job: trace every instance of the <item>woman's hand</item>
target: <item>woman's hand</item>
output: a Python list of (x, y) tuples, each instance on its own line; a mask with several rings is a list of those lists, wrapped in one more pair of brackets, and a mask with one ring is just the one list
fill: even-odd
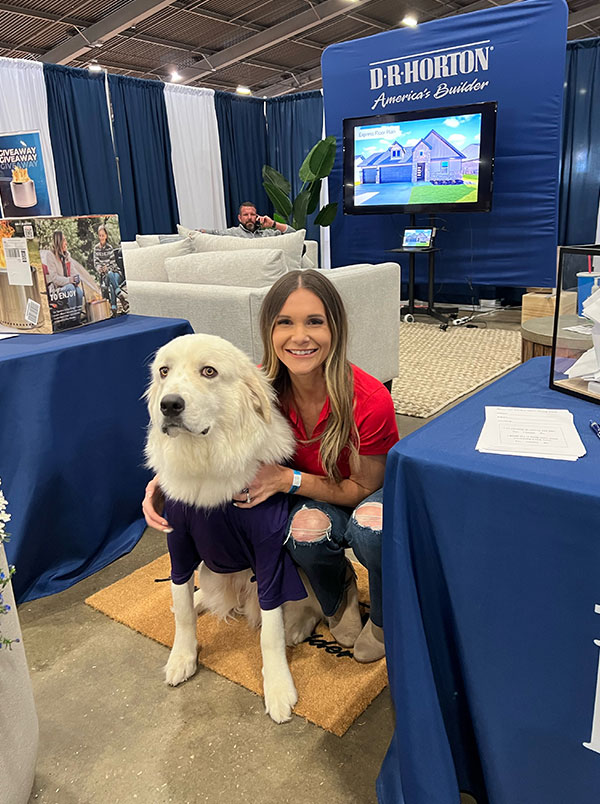
[(274, 464), (261, 466), (246, 492), (245, 490), (234, 497), (234, 506), (241, 508), (252, 508), (278, 492), (287, 492), (291, 485), (293, 476), (293, 472), (290, 468)]
[(142, 509), (147, 525), (156, 529), (167, 533), (171, 531), (167, 520), (162, 517), (162, 513), (164, 506), (164, 496), (159, 484), (159, 479), (157, 475), (146, 485), (145, 494), (142, 505)]

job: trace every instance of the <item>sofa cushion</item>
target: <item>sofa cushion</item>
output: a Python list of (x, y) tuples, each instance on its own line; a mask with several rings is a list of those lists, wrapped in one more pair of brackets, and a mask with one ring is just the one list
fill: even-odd
[(170, 258), (165, 261), (165, 268), (170, 282), (193, 284), (224, 285), (242, 287), (261, 287), (270, 285), (287, 271), (287, 263), (284, 253), (281, 249), (258, 250), (254, 249), (244, 249), (237, 251), (227, 251), (196, 253)]
[(301, 259), (301, 269), (304, 270), (311, 269), (315, 269), (315, 266), (313, 262), (307, 254), (302, 254)]
[(193, 243), (193, 247), (196, 252), (236, 251), (249, 249), (268, 250), (276, 248), (284, 251), (289, 270), (300, 269), (305, 236), (305, 229), (299, 231), (272, 237), (249, 238), (226, 235), (215, 235), (198, 232), (191, 232), (187, 238)]
[(150, 235), (136, 235), (136, 241), (138, 246), (143, 247), (148, 247), (178, 241), (184, 238), (179, 234), (152, 234)]
[(123, 251), (123, 257), (126, 276), (128, 280), (168, 282), (168, 277), (164, 265), (166, 259), (170, 257), (182, 256), (193, 251), (191, 241), (185, 239), (171, 243), (128, 250)]

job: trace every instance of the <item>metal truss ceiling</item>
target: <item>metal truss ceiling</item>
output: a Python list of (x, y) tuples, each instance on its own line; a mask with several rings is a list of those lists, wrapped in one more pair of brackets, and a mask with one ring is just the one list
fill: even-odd
[[(170, 81), (171, 72), (178, 71), (183, 83), (232, 91), (239, 85), (249, 86), (255, 96), (270, 96), (321, 87), (320, 61), (323, 48), (334, 42), (344, 41), (399, 27), (404, 14), (411, 12), (421, 22), (498, 5), (509, 0), (365, 0), (164, 0), (155, 3), (150, 0), (10, 0), (0, 3), (0, 56), (32, 59), (84, 67), (94, 60), (111, 72)], [(569, 12), (569, 40), (600, 36), (600, 1), (568, 0)]]

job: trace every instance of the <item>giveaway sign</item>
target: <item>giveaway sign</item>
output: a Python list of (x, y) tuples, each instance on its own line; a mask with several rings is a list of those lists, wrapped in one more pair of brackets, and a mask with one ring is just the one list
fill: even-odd
[[(567, 9), (564, 0), (525, 0), (521, 2), (437, 20), (331, 46), (324, 51), (322, 62), (326, 134), (336, 136), (339, 145), (337, 157), (329, 182), (330, 200), (341, 202), (343, 179), (342, 171), (343, 119), (373, 117), (374, 126), (379, 115), (430, 110), (433, 119), (436, 109), (490, 102), (497, 103), (492, 206), (491, 212), (437, 214), (433, 224), (438, 230), (436, 244), (440, 249), (435, 277), (441, 282), (509, 286), (555, 286), (559, 154), (566, 39)], [(390, 260), (389, 250), (400, 246), (403, 229), (410, 224), (407, 214), (338, 215), (332, 226), (332, 265)], [(423, 281), (426, 266), (417, 263), (417, 281)], [(430, 225), (429, 216), (417, 216), (416, 225)]]
[(35, 131), (0, 135), (0, 217), (19, 217), (25, 214), (34, 216), (49, 215), (51, 211), (39, 133)]

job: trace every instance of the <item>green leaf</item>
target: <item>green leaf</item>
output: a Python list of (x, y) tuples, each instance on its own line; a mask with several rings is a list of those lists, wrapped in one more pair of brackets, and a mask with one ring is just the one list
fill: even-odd
[(312, 214), (317, 208), (319, 202), (322, 179), (317, 179), (308, 186), (310, 196), (307, 209), (307, 214)]
[(308, 154), (299, 170), (299, 176), (302, 181), (311, 181), (327, 177), (331, 171), (335, 160), (336, 150), (336, 137), (330, 136), (316, 143)]
[(264, 184), (268, 183), (276, 187), (289, 197), (291, 190), (291, 186), (289, 181), (280, 173), (275, 169), (268, 165), (264, 165), (262, 171), (263, 182)]
[(328, 204), (321, 209), (315, 219), (314, 224), (322, 226), (330, 226), (334, 219), (337, 212), (338, 203), (334, 202)]
[(310, 192), (307, 187), (298, 194), (293, 203), (293, 222), (292, 224), (295, 229), (299, 229), (306, 228), (306, 221), (307, 209), (310, 198)]
[(264, 182), (263, 186), (274, 206), (276, 211), (287, 220), (292, 210), (292, 203), (288, 196), (280, 190), (281, 189), (270, 183)]
[(288, 219), (283, 217), (283, 216), (278, 213), (275, 213), (273, 217), (274, 220), (276, 221), (287, 225), (288, 221)]

